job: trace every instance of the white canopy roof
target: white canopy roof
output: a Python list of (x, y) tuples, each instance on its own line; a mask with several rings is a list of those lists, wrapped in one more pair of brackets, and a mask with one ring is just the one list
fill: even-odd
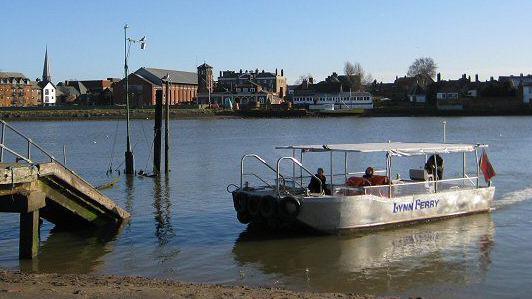
[(280, 146), (275, 148), (280, 149), (293, 149), (314, 152), (332, 151), (345, 152), (357, 152), (364, 153), (387, 152), (393, 155), (400, 156), (421, 155), (430, 154), (468, 152), (475, 151), (476, 148), (487, 147), (487, 145), (479, 144), (462, 144), (440, 143), (408, 143), (394, 142), (392, 143), (373, 143), (351, 144), (337, 144), (315, 145), (300, 145)]

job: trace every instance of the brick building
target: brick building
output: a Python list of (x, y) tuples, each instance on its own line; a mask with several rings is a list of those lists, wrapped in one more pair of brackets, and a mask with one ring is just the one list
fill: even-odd
[(41, 101), (41, 88), (36, 83), (31, 81), (21, 73), (13, 72), (0, 72), (0, 107), (14, 107), (33, 106), (40, 105)]
[(280, 72), (276, 69), (275, 73), (257, 70), (253, 71), (242, 71), (242, 68), (239, 72), (231, 71), (221, 71), (217, 83), (218, 89), (233, 91), (237, 86), (251, 82), (262, 86), (262, 90), (275, 93), (277, 97), (284, 98), (287, 94), (287, 81), (282, 68)]
[[(169, 100), (171, 105), (175, 105), (194, 102), (197, 96), (198, 82), (197, 73), (180, 71), (151, 68), (141, 68), (128, 76), (129, 86), (129, 94), (130, 104), (135, 107), (151, 106), (156, 104), (156, 94), (157, 90), (162, 90), (166, 99), (166, 90), (163, 78), (169, 73), (170, 89)], [(125, 80), (121, 80), (114, 85), (113, 90), (113, 98), (115, 103), (125, 104)]]
[(249, 106), (264, 105), (279, 104), (283, 102), (283, 98), (287, 92), (287, 88), (286, 79), (283, 75), (283, 70), (278, 74), (277, 69), (275, 74), (257, 70), (253, 72), (249, 71), (243, 72), (242, 69), (239, 73), (232, 71), (226, 71), (220, 72), (220, 76), (216, 82), (213, 79), (213, 74), (212, 67), (205, 63), (197, 67), (198, 81), (198, 104), (203, 105), (210, 105), (227, 108), (237, 106)]

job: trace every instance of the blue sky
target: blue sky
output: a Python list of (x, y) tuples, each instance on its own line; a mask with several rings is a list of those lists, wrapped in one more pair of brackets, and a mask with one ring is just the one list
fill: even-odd
[(298, 0), (236, 1), (55, 1), (4, 1), (0, 34), (3, 38), (0, 48), (0, 71), (18, 71), (33, 79), (41, 75), (45, 45), (48, 45), (53, 79), (57, 82), (68, 79), (93, 79), (123, 76), (123, 25), (128, 22), (131, 37), (137, 38), (146, 35), (150, 44), (144, 52), (134, 48), (130, 60), (131, 71), (143, 66), (195, 71), (196, 66), (205, 61), (214, 67), (216, 74), (222, 69), (284, 69), (289, 81), (293, 82), (302, 74), (309, 73), (321, 80), (333, 71), (342, 72), (344, 61), (360, 62), (377, 80), (390, 81), (397, 75), (404, 75), (412, 61), (417, 57), (429, 56), (435, 59), (444, 78), (457, 78), (463, 73), (479, 74), (481, 79), (507, 74), (532, 73), (532, 1), (354, 1), (302, 1)]

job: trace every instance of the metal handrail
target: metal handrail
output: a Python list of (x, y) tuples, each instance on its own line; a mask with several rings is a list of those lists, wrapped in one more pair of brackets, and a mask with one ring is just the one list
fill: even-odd
[(320, 183), (320, 190), (323, 191), (323, 187), (321, 180), (315, 175), (313, 173), (303, 166), (301, 162), (300, 162), (296, 159), (292, 157), (282, 157), (277, 160), (277, 168), (276, 173), (277, 171), (277, 193), (279, 197), (281, 197), (280, 190), (279, 182), (280, 176), (280, 164), (282, 160), (291, 160), (292, 162), (293, 163), (297, 165), (302, 169), (309, 174), (314, 178)]
[[(331, 175), (334, 177), (339, 177), (349, 175), (362, 175), (366, 173), (364, 172), (350, 172), (346, 173), (339, 173)], [(307, 176), (296, 176), (295, 179), (308, 178), (313, 177), (309, 175)], [(375, 170), (374, 173), (384, 173), (387, 171), (385, 170)]]
[[(461, 181), (466, 181), (470, 179), (475, 179), (478, 177), (469, 177), (467, 178), (458, 178), (441, 180), (433, 181), (425, 181), (413, 182), (409, 182), (397, 184), (393, 184), (390, 186), (394, 187), (412, 185), (420, 185), (428, 183), (435, 183), (433, 182), (440, 183), (444, 182)], [(365, 186), (362, 188), (367, 189), (385, 187), (387, 188), (391, 185), (375, 185), (373, 186)]]
[[(54, 156), (49, 153), (38, 144), (34, 142), (28, 137), (18, 130), (7, 123), (3, 120), (0, 120), (0, 122), (2, 125), (2, 131), (0, 143), (2, 148), (7, 150), (13, 154), (14, 151), (9, 149), (5, 144), (5, 140), (6, 128), (10, 129), (12, 131), (27, 141), (27, 156), (25, 157), (19, 154), (15, 155), (18, 157), (23, 159), (29, 163), (31, 163), (31, 148), (32, 146), (36, 148), (43, 154), (50, 158), (50, 162), (56, 162), (62, 166), (66, 168), (66, 166), (56, 160)], [(0, 162), (3, 162), (3, 149), (0, 155)]]
[[(244, 160), (247, 158), (254, 158), (260, 162), (274, 172), (278, 174), (279, 173), (262, 158), (259, 156), (255, 154), (246, 154), (242, 156), (241, 161), (241, 169), (240, 188), (244, 187), (243, 186), (244, 166)], [(282, 176), (281, 177), (284, 181), (284, 177)], [(279, 180), (279, 175), (278, 178)]]
[(265, 184), (272, 189), (274, 189), (274, 187), (266, 181), (256, 174), (254, 173), (243, 173), (243, 175), (248, 175), (256, 177), (256, 178)]

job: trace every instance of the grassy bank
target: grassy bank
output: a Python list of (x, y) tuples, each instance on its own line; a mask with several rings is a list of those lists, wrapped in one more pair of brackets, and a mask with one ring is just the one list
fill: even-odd
[[(55, 108), (5, 108), (0, 111), (0, 119), (8, 120), (73, 120), (126, 119), (126, 113), (125, 108), (119, 107), (59, 107)], [(244, 118), (248, 117), (257, 118), (265, 118), (274, 117), (278, 118), (297, 117), (305, 117), (309, 115), (305, 110), (274, 111), (258, 110), (241, 111), (219, 110), (214, 110), (191, 108), (187, 109), (179, 108), (172, 108), (170, 111), (170, 118), (175, 119), (191, 119), (214, 118)], [(153, 108), (145, 108), (141, 109), (130, 109), (130, 118), (135, 119), (154, 119), (155, 112)]]
[[(62, 108), (48, 108), (32, 109), (28, 108), (18, 109), (4, 109), (0, 111), (0, 118), (7, 120), (54, 120), (69, 119), (73, 120), (106, 119), (122, 119), (126, 118), (126, 113), (125, 108), (94, 108), (90, 107), (84, 108)], [(230, 113), (218, 112), (210, 110), (200, 109), (171, 109), (170, 114), (171, 118), (203, 118), (226, 117), (232, 116)], [(145, 119), (154, 117), (154, 109), (131, 109), (130, 116), (133, 119)]]
[[(189, 108), (172, 108), (169, 115), (173, 119), (197, 119), (220, 118), (290, 118), (313, 117), (384, 117), (419, 116), (497, 116), (501, 115), (512, 116), (532, 115), (532, 109), (525, 107), (516, 108), (512, 107), (494, 109), (489, 107), (483, 108), (460, 110), (439, 110), (434, 107), (417, 107), (400, 106), (396, 107), (377, 107), (373, 110), (361, 111), (353, 111), (329, 113), (317, 113), (309, 112), (303, 109), (294, 109), (286, 111), (256, 110), (238, 111)], [(124, 107), (82, 107), (74, 106), (72, 107), (42, 108), (1, 108), (0, 113), (0, 119), (8, 120), (92, 120), (125, 119), (127, 114)], [(145, 108), (143, 109), (131, 109), (130, 115), (131, 119), (153, 119), (155, 113), (153, 108)]]
[(192, 284), (166, 280), (151, 279), (138, 277), (71, 274), (29, 274), (17, 272), (0, 271), (0, 298), (134, 298), (310, 298), (373, 298), (373, 296), (364, 296), (353, 294), (325, 293), (295, 292), (286, 290), (269, 288), (253, 288), (238, 286), (230, 286), (199, 284)]

